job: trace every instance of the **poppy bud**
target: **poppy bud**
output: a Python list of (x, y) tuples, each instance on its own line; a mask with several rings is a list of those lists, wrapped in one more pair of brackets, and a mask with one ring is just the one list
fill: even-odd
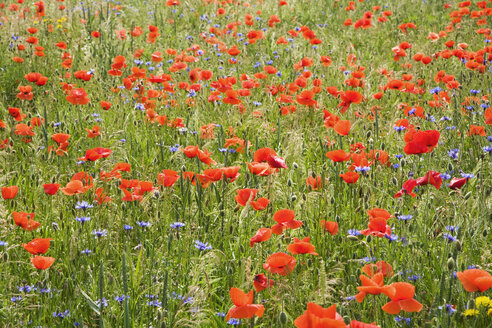
[(370, 235), (369, 234), (366, 238), (367, 243), (370, 243), (372, 239), (372, 236)]
[(293, 183), (291, 179), (288, 179), (287, 183), (289, 187), (293, 187), (292, 186)]
[(453, 269), (455, 266), (455, 262), (453, 258), (451, 258), (453, 257), (449, 258), (447, 262), (447, 266), (449, 270), (453, 270)]
[(310, 257), (307, 261), (307, 266), (310, 267), (312, 266), (312, 261)]
[(403, 167), (407, 164), (406, 163), (405, 159), (402, 159), (401, 162), (401, 167)]
[(398, 184), (398, 182), (396, 178), (394, 177), (392, 177), (392, 182), (396, 187)]
[(483, 237), (486, 237), (488, 233), (487, 229), (484, 229), (483, 234), (482, 232)]
[(336, 202), (335, 201), (334, 197), (332, 197), (330, 198), (330, 202), (332, 205)]
[(240, 252), (243, 253), (245, 252), (244, 246), (242, 245), (240, 245)]
[(454, 171), (454, 168), (452, 164), (450, 163), (448, 163), (447, 170), (448, 168), (448, 172), (450, 172)]
[(291, 197), (291, 201), (293, 202), (297, 200), (297, 196), (294, 194), (292, 194)]
[(229, 230), (231, 231), (229, 232), (231, 236), (233, 233), (234, 228), (233, 225), (231, 225)]
[(186, 166), (183, 165), (181, 168), (182, 173), (183, 172), (186, 171)]
[(293, 167), (294, 169), (298, 169), (299, 167), (297, 163), (295, 162), (293, 162)]
[(370, 138), (372, 134), (371, 130), (368, 130), (366, 134), (366, 138), (369, 139)]
[(59, 225), (55, 222), (53, 222), (52, 225), (53, 230), (55, 231), (59, 230)]
[(303, 200), (306, 201), (307, 200), (307, 196), (304, 192), (302, 195)]
[(462, 245), (460, 241), (458, 240), (456, 240), (454, 244), (455, 244), (455, 248), (457, 251), (461, 251), (462, 249)]
[(386, 143), (382, 142), (380, 148), (382, 149), (380, 150), (385, 150), (385, 144)]
[(356, 236), (352, 235), (348, 235), (347, 238), (352, 241), (358, 241), (359, 240)]
[(464, 199), (467, 200), (469, 197), (470, 199), (470, 197), (472, 193), (472, 191), (469, 191), (466, 195), (465, 193)]
[(316, 178), (317, 177), (315, 172), (313, 171), (311, 174), (312, 178)]
[(379, 160), (380, 154), (378, 151), (375, 155), (375, 160)]
[(340, 216), (337, 215), (335, 218), (336, 222), (339, 223), (340, 221)]
[(281, 325), (285, 325), (287, 322), (287, 317), (286, 313), (282, 311), (283, 312), (280, 312), (279, 316), (279, 320), (281, 324)]

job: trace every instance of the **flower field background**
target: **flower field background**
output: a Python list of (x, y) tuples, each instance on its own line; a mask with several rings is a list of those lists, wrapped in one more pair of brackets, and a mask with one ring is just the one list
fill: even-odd
[(492, 84), (491, 1), (255, 1), (168, 0), (156, 1), (0, 1), (0, 221), (0, 327), (317, 327), (492, 327), (491, 153), (492, 149), (490, 93)]

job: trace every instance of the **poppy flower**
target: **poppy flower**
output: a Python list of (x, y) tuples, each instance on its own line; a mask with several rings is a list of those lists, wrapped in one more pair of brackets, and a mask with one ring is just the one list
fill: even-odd
[(367, 213), (370, 219), (373, 218), (383, 218), (386, 220), (391, 219), (389, 218), (393, 217), (388, 211), (380, 208), (375, 208), (368, 210)]
[(177, 172), (173, 170), (167, 170), (167, 169), (162, 171), (162, 173), (159, 173), (157, 177), (158, 184), (163, 186), (166, 187), (170, 187), (174, 185), (175, 183), (179, 178), (179, 176)]
[(340, 176), (345, 182), (349, 184), (353, 184), (357, 182), (357, 181), (360, 176), (357, 172), (347, 171), (349, 172), (347, 172), (343, 174), (339, 174), (339, 178)]
[(323, 184), (321, 179), (322, 178), (318, 176), (314, 177), (310, 176), (307, 178), (306, 179), (306, 184), (311, 187), (312, 190), (317, 190), (320, 188), (322, 188)]
[(315, 252), (315, 246), (309, 243), (310, 237), (306, 237), (305, 239), (299, 240), (298, 238), (294, 238), (294, 243), (287, 246), (287, 250), (292, 254), (304, 254), (319, 255), (319, 254)]
[(26, 125), (28, 124), (21, 123), (15, 125), (15, 129), (14, 133), (15, 135), (26, 136), (34, 136), (35, 134), (31, 126)]
[(371, 235), (379, 237), (383, 237), (386, 235), (391, 235), (391, 229), (389, 225), (387, 225), (387, 219), (386, 219), (382, 217), (372, 217), (374, 218), (370, 218), (370, 221), (368, 225), (368, 229), (367, 229), (360, 231), (361, 233), (362, 234), (366, 236)]
[(28, 115), (21, 113), (21, 109), (13, 107), (9, 107), (8, 110), (10, 115), (17, 121), (21, 121)]
[(18, 186), (10, 186), (8, 187), (2, 187), (1, 190), (3, 199), (11, 199), (15, 198), (17, 194), (19, 189)]
[(112, 150), (107, 148), (98, 147), (91, 149), (87, 150), (84, 157), (79, 158), (79, 160), (88, 161), (95, 161), (101, 158), (107, 158), (112, 152)]
[(44, 184), (43, 186), (45, 193), (49, 195), (53, 195), (56, 194), (61, 185), (56, 183), (52, 183), (50, 184)]
[(364, 299), (367, 294), (376, 295), (383, 293), (389, 297), (393, 297), (396, 291), (394, 287), (384, 285), (384, 276), (382, 273), (378, 273), (369, 278), (365, 275), (360, 275), (360, 279), (363, 286), (356, 287), (359, 292), (355, 297), (357, 302), (361, 303)]
[(314, 303), (310, 302), (307, 306), (307, 310), (303, 314), (297, 318), (294, 322), (295, 327), (300, 328), (316, 328), (320, 327), (327, 328), (345, 328), (346, 325), (343, 319), (336, 311), (336, 305), (333, 305), (327, 308), (324, 308)]
[(273, 149), (265, 147), (266, 148), (261, 148), (255, 151), (254, 155), (253, 156), (253, 160), (256, 162), (267, 162), (270, 157), (273, 156), (277, 156), (276, 152)]
[(66, 187), (62, 188), (61, 189), (62, 193), (66, 195), (72, 195), (82, 193), (86, 192), (85, 191), (84, 186), (81, 180), (73, 180), (68, 183), (67, 183)]
[(258, 274), (254, 277), (253, 281), (253, 285), (257, 293), (269, 287), (273, 286), (274, 282), (274, 281), (267, 278), (266, 275), (262, 274)]
[(26, 244), (22, 244), (23, 248), (33, 255), (42, 254), (46, 253), (50, 245), (50, 241), (54, 239), (50, 238), (36, 238)]
[(429, 130), (425, 131), (419, 131), (409, 134), (408, 133), (404, 136), (408, 138), (406, 138), (406, 144), (403, 151), (407, 154), (415, 154), (428, 153), (432, 151), (437, 144), (439, 140), (440, 135), (439, 131), (435, 130)]
[(270, 155), (267, 160), (268, 164), (273, 168), (283, 168), (287, 169), (288, 168), (286, 164), (284, 159), (280, 157)]
[(313, 106), (317, 106), (317, 101), (313, 100), (314, 94), (314, 92), (310, 90), (305, 90), (300, 93), (300, 94), (296, 96), (296, 99), (297, 103), (310, 107)]
[(392, 266), (388, 263), (383, 261), (379, 261), (374, 264), (369, 264), (365, 265), (362, 269), (362, 271), (370, 277), (378, 273), (382, 273), (384, 277), (391, 277), (393, 274)]
[(88, 138), (94, 138), (100, 136), (101, 136), (100, 130), (99, 126), (96, 125), (95, 127), (94, 125), (92, 129), (86, 129), (86, 130), (88, 133)]
[(89, 103), (89, 101), (90, 101), (86, 92), (83, 88), (79, 88), (77, 89), (71, 89), (66, 97), (67, 101), (75, 105), (85, 105)]
[(395, 288), (394, 289), (395, 291), (393, 295), (389, 296), (391, 301), (385, 304), (382, 309), (389, 314), (397, 314), (401, 311), (410, 312), (420, 312), (423, 306), (418, 301), (413, 298), (415, 293), (415, 287), (409, 283), (403, 282), (395, 282), (388, 286)]
[(35, 268), (41, 270), (45, 270), (52, 266), (55, 260), (55, 258), (51, 257), (36, 256), (30, 259)]
[(484, 292), (492, 287), (492, 275), (484, 270), (478, 269), (469, 269), (462, 272), (457, 272), (457, 275), (466, 291), (471, 292), (479, 291)]
[(181, 151), (189, 158), (193, 158), (197, 156), (199, 148), (197, 147), (199, 146), (188, 146), (184, 148), (181, 148)]
[(197, 155), (200, 161), (208, 166), (210, 166), (217, 163), (210, 157), (211, 155), (212, 154), (205, 149), (203, 151), (199, 149)]
[(362, 99), (362, 94), (361, 94), (357, 91), (352, 90), (348, 90), (340, 94), (340, 97), (342, 101), (337, 107), (341, 107), (340, 113), (341, 111), (342, 115), (349, 107), (352, 103), (357, 104), (361, 103)]
[(275, 171), (274, 167), (273, 169), (268, 163), (250, 162), (252, 163), (247, 163), (249, 171), (253, 174), (256, 175), (263, 176), (267, 176), (273, 174)]
[(398, 198), (406, 194), (410, 195), (412, 197), (416, 197), (416, 195), (413, 191), (413, 190), (417, 185), (417, 180), (415, 179), (408, 179), (403, 185), (401, 190), (397, 192), (394, 196), (394, 198)]
[(347, 324), (347, 328), (382, 328), (374, 323), (374, 322), (370, 324), (361, 322), (356, 320), (353, 320), (348, 326)]
[(442, 184), (442, 179), (439, 172), (433, 171), (428, 171), (424, 177), (421, 177), (416, 180), (416, 183), (420, 186), (421, 186), (429, 184), (433, 185), (435, 188), (439, 190)]
[(22, 100), (27, 100), (29, 101), (33, 99), (32, 87), (28, 85), (29, 86), (19, 86), (18, 88), (19, 92), (17, 95), (18, 98)]
[(264, 310), (264, 305), (252, 304), (253, 300), (253, 290), (246, 294), (242, 290), (232, 287), (230, 291), (231, 300), (235, 306), (230, 309), (226, 317), (226, 322), (231, 318), (240, 319), (249, 318), (253, 318), (255, 315), (259, 317), (263, 316)]
[(348, 161), (350, 158), (350, 153), (346, 153), (342, 150), (333, 150), (335, 151), (330, 151), (326, 153), (326, 157), (330, 158), (333, 162), (339, 162)]
[(296, 259), (285, 253), (279, 252), (273, 254), (268, 257), (266, 263), (263, 264), (263, 268), (269, 271), (273, 274), (278, 274), (284, 276), (292, 272), (296, 264)]
[(272, 232), (273, 231), (269, 228), (260, 228), (256, 233), (250, 240), (250, 247), (253, 247), (255, 243), (263, 242), (269, 240), (271, 236)]
[(32, 231), (37, 229), (40, 225), (40, 223), (33, 220), (35, 213), (17, 212), (13, 211), (13, 218), (16, 225), (22, 227), (24, 230), (28, 231)]
[(452, 178), (450, 182), (449, 187), (454, 190), (457, 190), (462, 188), (467, 181), (469, 179), (465, 178)]
[(338, 233), (339, 227), (338, 223), (333, 221), (328, 221), (322, 220), (321, 223), (322, 227), (328, 232), (332, 235), (336, 235)]
[(336, 133), (342, 136), (346, 136), (349, 134), (351, 126), (351, 124), (349, 120), (340, 120), (334, 125), (334, 129)]
[(295, 216), (295, 211), (288, 209), (281, 209), (274, 214), (273, 218), (277, 223), (272, 228), (272, 232), (279, 235), (286, 229), (296, 229), (302, 226), (303, 223), (300, 221), (294, 220)]

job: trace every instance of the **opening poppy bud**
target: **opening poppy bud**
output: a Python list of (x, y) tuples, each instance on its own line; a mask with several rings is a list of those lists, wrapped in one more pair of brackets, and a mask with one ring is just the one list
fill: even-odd
[(293, 202), (297, 200), (297, 196), (294, 194), (292, 194), (291, 197), (291, 201)]
[(366, 134), (366, 138), (370, 138), (372, 134), (371, 130), (368, 130)]
[(279, 320), (281, 324), (282, 325), (286, 325), (287, 321), (287, 317), (286, 313), (282, 311), (279, 315)]
[(372, 239), (372, 236), (370, 235), (369, 234), (366, 238), (367, 243), (370, 243)]
[(352, 235), (348, 235), (347, 238), (348, 239), (352, 241), (358, 241), (358, 238), (356, 236)]
[(453, 257), (449, 258), (447, 262), (447, 266), (449, 270), (453, 270), (453, 269), (455, 266), (455, 262), (453, 258), (451, 258)]
[(454, 169), (453, 165), (450, 163), (448, 163), (447, 170), (448, 168), (448, 172), (452, 172)]
[(291, 179), (288, 179), (287, 183), (289, 187), (293, 187), (292, 186), (293, 183)]
[(293, 162), (293, 167), (294, 169), (298, 169), (299, 166), (298, 165), (296, 162)]

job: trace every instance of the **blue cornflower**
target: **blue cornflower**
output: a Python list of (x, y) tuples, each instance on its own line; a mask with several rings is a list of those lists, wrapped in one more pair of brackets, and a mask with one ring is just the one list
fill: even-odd
[(396, 154), (395, 157), (396, 159), (400, 159), (403, 158), (404, 155), (402, 154)]
[(13, 296), (11, 299), (12, 303), (13, 301), (14, 303), (22, 300), (22, 296), (16, 296), (18, 297)]
[(361, 232), (359, 230), (355, 229), (350, 229), (346, 232), (350, 235), (356, 236), (361, 235)]
[(84, 223), (90, 220), (92, 218), (88, 217), (82, 216), (84, 217), (77, 217), (74, 219), (78, 222), (80, 222)]
[(444, 238), (448, 240), (448, 242), (453, 242), (457, 240), (457, 238), (447, 233), (444, 233), (443, 235), (443, 239)]
[(180, 145), (176, 144), (174, 146), (170, 146), (169, 149), (171, 152), (175, 152), (179, 150)]
[(492, 151), (492, 145), (488, 145), (490, 146), (485, 146), (482, 148), (484, 152), (486, 152), (491, 153)]
[(107, 230), (105, 229), (101, 230), (93, 230), (92, 234), (95, 235), (96, 238), (104, 237), (107, 236)]
[(0, 246), (7, 246), (8, 244), (8, 243), (4, 241), (0, 241)]
[(370, 258), (372, 257), (365, 257), (358, 260), (361, 262), (368, 263), (376, 260), (376, 258), (374, 257)]
[(355, 169), (355, 171), (360, 172), (367, 172), (371, 169), (370, 168), (369, 166), (356, 166)]
[(398, 218), (400, 220), (407, 221), (412, 219), (414, 217), (410, 214), (408, 215), (399, 215)]
[(455, 226), (452, 226), (449, 225), (445, 226), (446, 229), (451, 232), (457, 231), (459, 229)]
[(101, 306), (101, 302), (102, 304), (103, 307), (107, 307), (108, 306), (108, 302), (106, 298), (102, 298), (102, 303), (101, 300), (101, 299), (96, 300), (95, 302), (98, 307), (102, 307)]
[(474, 174), (470, 173), (461, 173), (461, 175), (463, 178), (470, 179), (474, 177)]
[(229, 320), (227, 323), (229, 325), (239, 325), (241, 324), (241, 320), (237, 319), (232, 319), (234, 318), (230, 319)]
[(398, 132), (401, 132), (405, 130), (407, 128), (404, 126), (394, 126), (393, 129)]
[(396, 163), (392, 165), (394, 167), (392, 168), (398, 169), (400, 166), (400, 164)]
[(177, 229), (181, 228), (185, 226), (185, 224), (181, 222), (175, 222), (169, 226), (172, 228)]
[(89, 202), (83, 201), (79, 202), (78, 201), (75, 207), (75, 209), (79, 209), (86, 210), (94, 207), (92, 206), (94, 205), (87, 203)]
[(440, 177), (444, 180), (449, 180), (451, 177), (451, 175), (447, 173), (440, 173)]
[(82, 254), (86, 254), (87, 255), (91, 253), (92, 251), (88, 249), (83, 250), (81, 252)]
[(201, 241), (197, 240), (195, 242), (195, 247), (200, 250), (203, 251), (212, 249), (212, 247), (207, 243), (199, 242)]
[(116, 296), (115, 299), (117, 302), (121, 303), (126, 299), (124, 298), (128, 299), (131, 297), (128, 295), (124, 296), (126, 295), (122, 295), (120, 296)]
[(226, 313), (221, 312), (219, 312), (215, 314), (217, 315), (215, 316), (224, 317), (226, 316)]
[(137, 221), (136, 223), (138, 223), (136, 224), (142, 227), (147, 227), (151, 226), (151, 223), (150, 222), (146, 222), (142, 221), (141, 222)]
[(385, 234), (384, 238), (385, 236), (385, 238), (390, 240), (391, 241), (398, 241), (398, 235), (391, 235)]
[(65, 310), (64, 312), (58, 312), (60, 313), (54, 312), (53, 313), (53, 317), (57, 317), (62, 319), (66, 317), (71, 317), (71, 314), (69, 310)]
[(443, 306), (438, 306), (438, 309), (443, 310), (441, 309), (446, 309), (446, 310), (450, 316), (451, 315), (453, 314), (457, 311), (452, 304), (446, 304)]
[(129, 225), (125, 224), (127, 225), (124, 225), (124, 229), (127, 230), (132, 230), (133, 228), (133, 226)]

